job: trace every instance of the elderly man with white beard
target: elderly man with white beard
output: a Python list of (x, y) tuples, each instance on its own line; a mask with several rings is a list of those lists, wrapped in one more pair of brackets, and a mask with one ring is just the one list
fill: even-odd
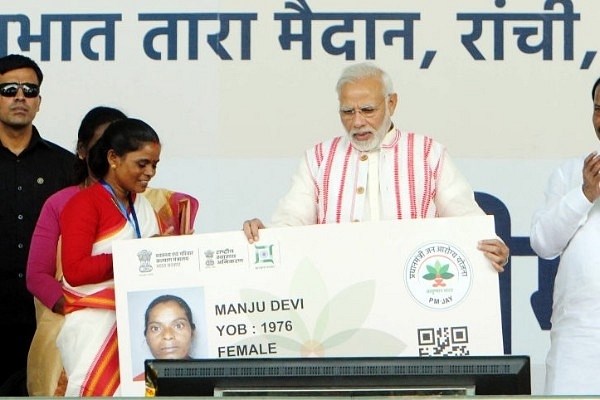
[[(293, 178), (290, 190), (280, 201), (271, 221), (271, 227), (310, 225), (314, 224), (443, 217), (473, 216), (486, 215), (475, 201), (472, 188), (454, 164), (444, 146), (429, 137), (403, 131), (396, 127), (391, 119), (397, 105), (398, 97), (394, 91), (391, 79), (385, 71), (370, 63), (358, 63), (344, 69), (337, 83), (340, 121), (348, 134), (322, 142), (307, 150)], [(498, 237), (482, 239), (477, 245), (500, 273), (508, 261), (509, 249)], [(254, 218), (243, 223), (243, 231), (251, 244), (259, 239), (258, 230), (266, 227), (260, 219)]]

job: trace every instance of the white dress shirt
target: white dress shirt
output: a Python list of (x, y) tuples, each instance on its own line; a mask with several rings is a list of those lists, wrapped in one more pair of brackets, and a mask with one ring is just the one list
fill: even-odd
[(554, 285), (551, 339), (551, 345), (546, 362), (546, 375), (545, 394), (552, 395), (600, 394), (600, 379), (598, 379), (598, 370), (600, 366), (600, 209), (599, 202), (590, 203), (582, 192), (582, 172), (584, 157), (569, 160), (554, 171), (549, 180), (545, 194), (545, 206), (534, 213), (530, 237), (532, 249), (542, 258), (551, 259), (561, 257)]

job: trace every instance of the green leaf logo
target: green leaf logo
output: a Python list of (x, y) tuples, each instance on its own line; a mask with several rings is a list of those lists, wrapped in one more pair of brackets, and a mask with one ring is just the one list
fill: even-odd
[(443, 287), (447, 285), (443, 280), (448, 280), (454, 277), (454, 274), (448, 272), (449, 264), (442, 265), (437, 259), (434, 265), (426, 265), (427, 273), (421, 277), (424, 279), (435, 282), (431, 285), (434, 287)]

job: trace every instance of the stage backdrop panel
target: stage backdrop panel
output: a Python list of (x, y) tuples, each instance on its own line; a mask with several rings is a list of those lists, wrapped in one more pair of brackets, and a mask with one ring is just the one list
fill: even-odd
[(262, 230), (259, 242), (249, 245), (242, 231), (120, 241), (113, 246), (122, 387), (123, 395), (144, 395), (144, 382), (133, 380), (143, 372), (143, 361), (150, 353), (139, 349), (144, 346), (144, 313), (151, 300), (160, 294), (172, 294), (182, 297), (190, 305), (196, 325), (195, 340), (191, 356), (195, 358), (339, 356), (450, 356), (503, 354), (498, 276), (476, 244), (479, 239), (495, 237), (493, 216), (453, 218), (320, 225)]
[(355, 62), (374, 61), (390, 73), (400, 100), (392, 119), (400, 129), (430, 135), (445, 145), (476, 190), (498, 197), (509, 211), (511, 260), (503, 276), (502, 294), (511, 336), (505, 336), (512, 353), (532, 356), (532, 394), (542, 394), (549, 335), (553, 280), (557, 266), (537, 258), (529, 245), (531, 214), (543, 201), (543, 188), (553, 168), (566, 157), (585, 155), (599, 146), (591, 121), (593, 107), (590, 88), (599, 75), (600, 19), (597, 0), (536, 0), (492, 1), (470, 0), (373, 0), (366, 2), (295, 0), (257, 1), (233, 0), (104, 0), (100, 2), (73, 0), (33, 1), (0, 0), (0, 55), (20, 52), (38, 61), (44, 71), (41, 108), (34, 122), (44, 137), (74, 151), (79, 123), (89, 109), (98, 105), (114, 106), (151, 124), (160, 135), (163, 149), (157, 175), (150, 184), (192, 194), (202, 202), (195, 232), (204, 233), (238, 230), (243, 220), (257, 216), (268, 222), (280, 196), (287, 191), (293, 171), (307, 146), (344, 133), (339, 121), (335, 82), (342, 68)]

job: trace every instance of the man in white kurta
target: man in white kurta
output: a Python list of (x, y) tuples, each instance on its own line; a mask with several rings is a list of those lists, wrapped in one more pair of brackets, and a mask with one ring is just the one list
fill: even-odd
[[(530, 238), (532, 248), (542, 258), (551, 259), (561, 256), (554, 284), (551, 337), (551, 346), (546, 359), (545, 395), (600, 395), (600, 380), (597, 375), (600, 364), (600, 204), (600, 157), (596, 150), (585, 157), (568, 160), (554, 171), (548, 182), (545, 194), (545, 205), (534, 214)], [(600, 79), (593, 85), (594, 110), (592, 120), (596, 134), (600, 139), (600, 93), (597, 89)]]
[[(452, 162), (444, 147), (431, 138), (397, 129), (391, 119), (398, 101), (389, 74), (369, 62), (346, 67), (337, 83), (340, 120), (348, 134), (317, 144), (306, 152), (293, 179), (291, 189), (281, 200), (272, 218), (271, 226), (293, 226), (315, 224), (441, 217), (485, 215), (474, 200), (474, 191)], [(502, 271), (508, 260), (508, 247), (497, 238), (482, 238), (478, 245), (496, 270)], [(243, 229), (250, 243), (258, 240), (258, 230), (265, 227), (260, 219), (255, 218), (244, 222)]]
[(272, 218), (272, 226), (292, 226), (312, 224), (386, 220), (395, 219), (485, 215), (475, 201), (472, 188), (455, 166), (444, 147), (430, 138), (393, 128), (386, 134), (378, 150), (366, 152), (356, 150), (346, 136), (321, 143), (307, 151), (293, 178), (291, 190), (280, 200), (279, 205)]

